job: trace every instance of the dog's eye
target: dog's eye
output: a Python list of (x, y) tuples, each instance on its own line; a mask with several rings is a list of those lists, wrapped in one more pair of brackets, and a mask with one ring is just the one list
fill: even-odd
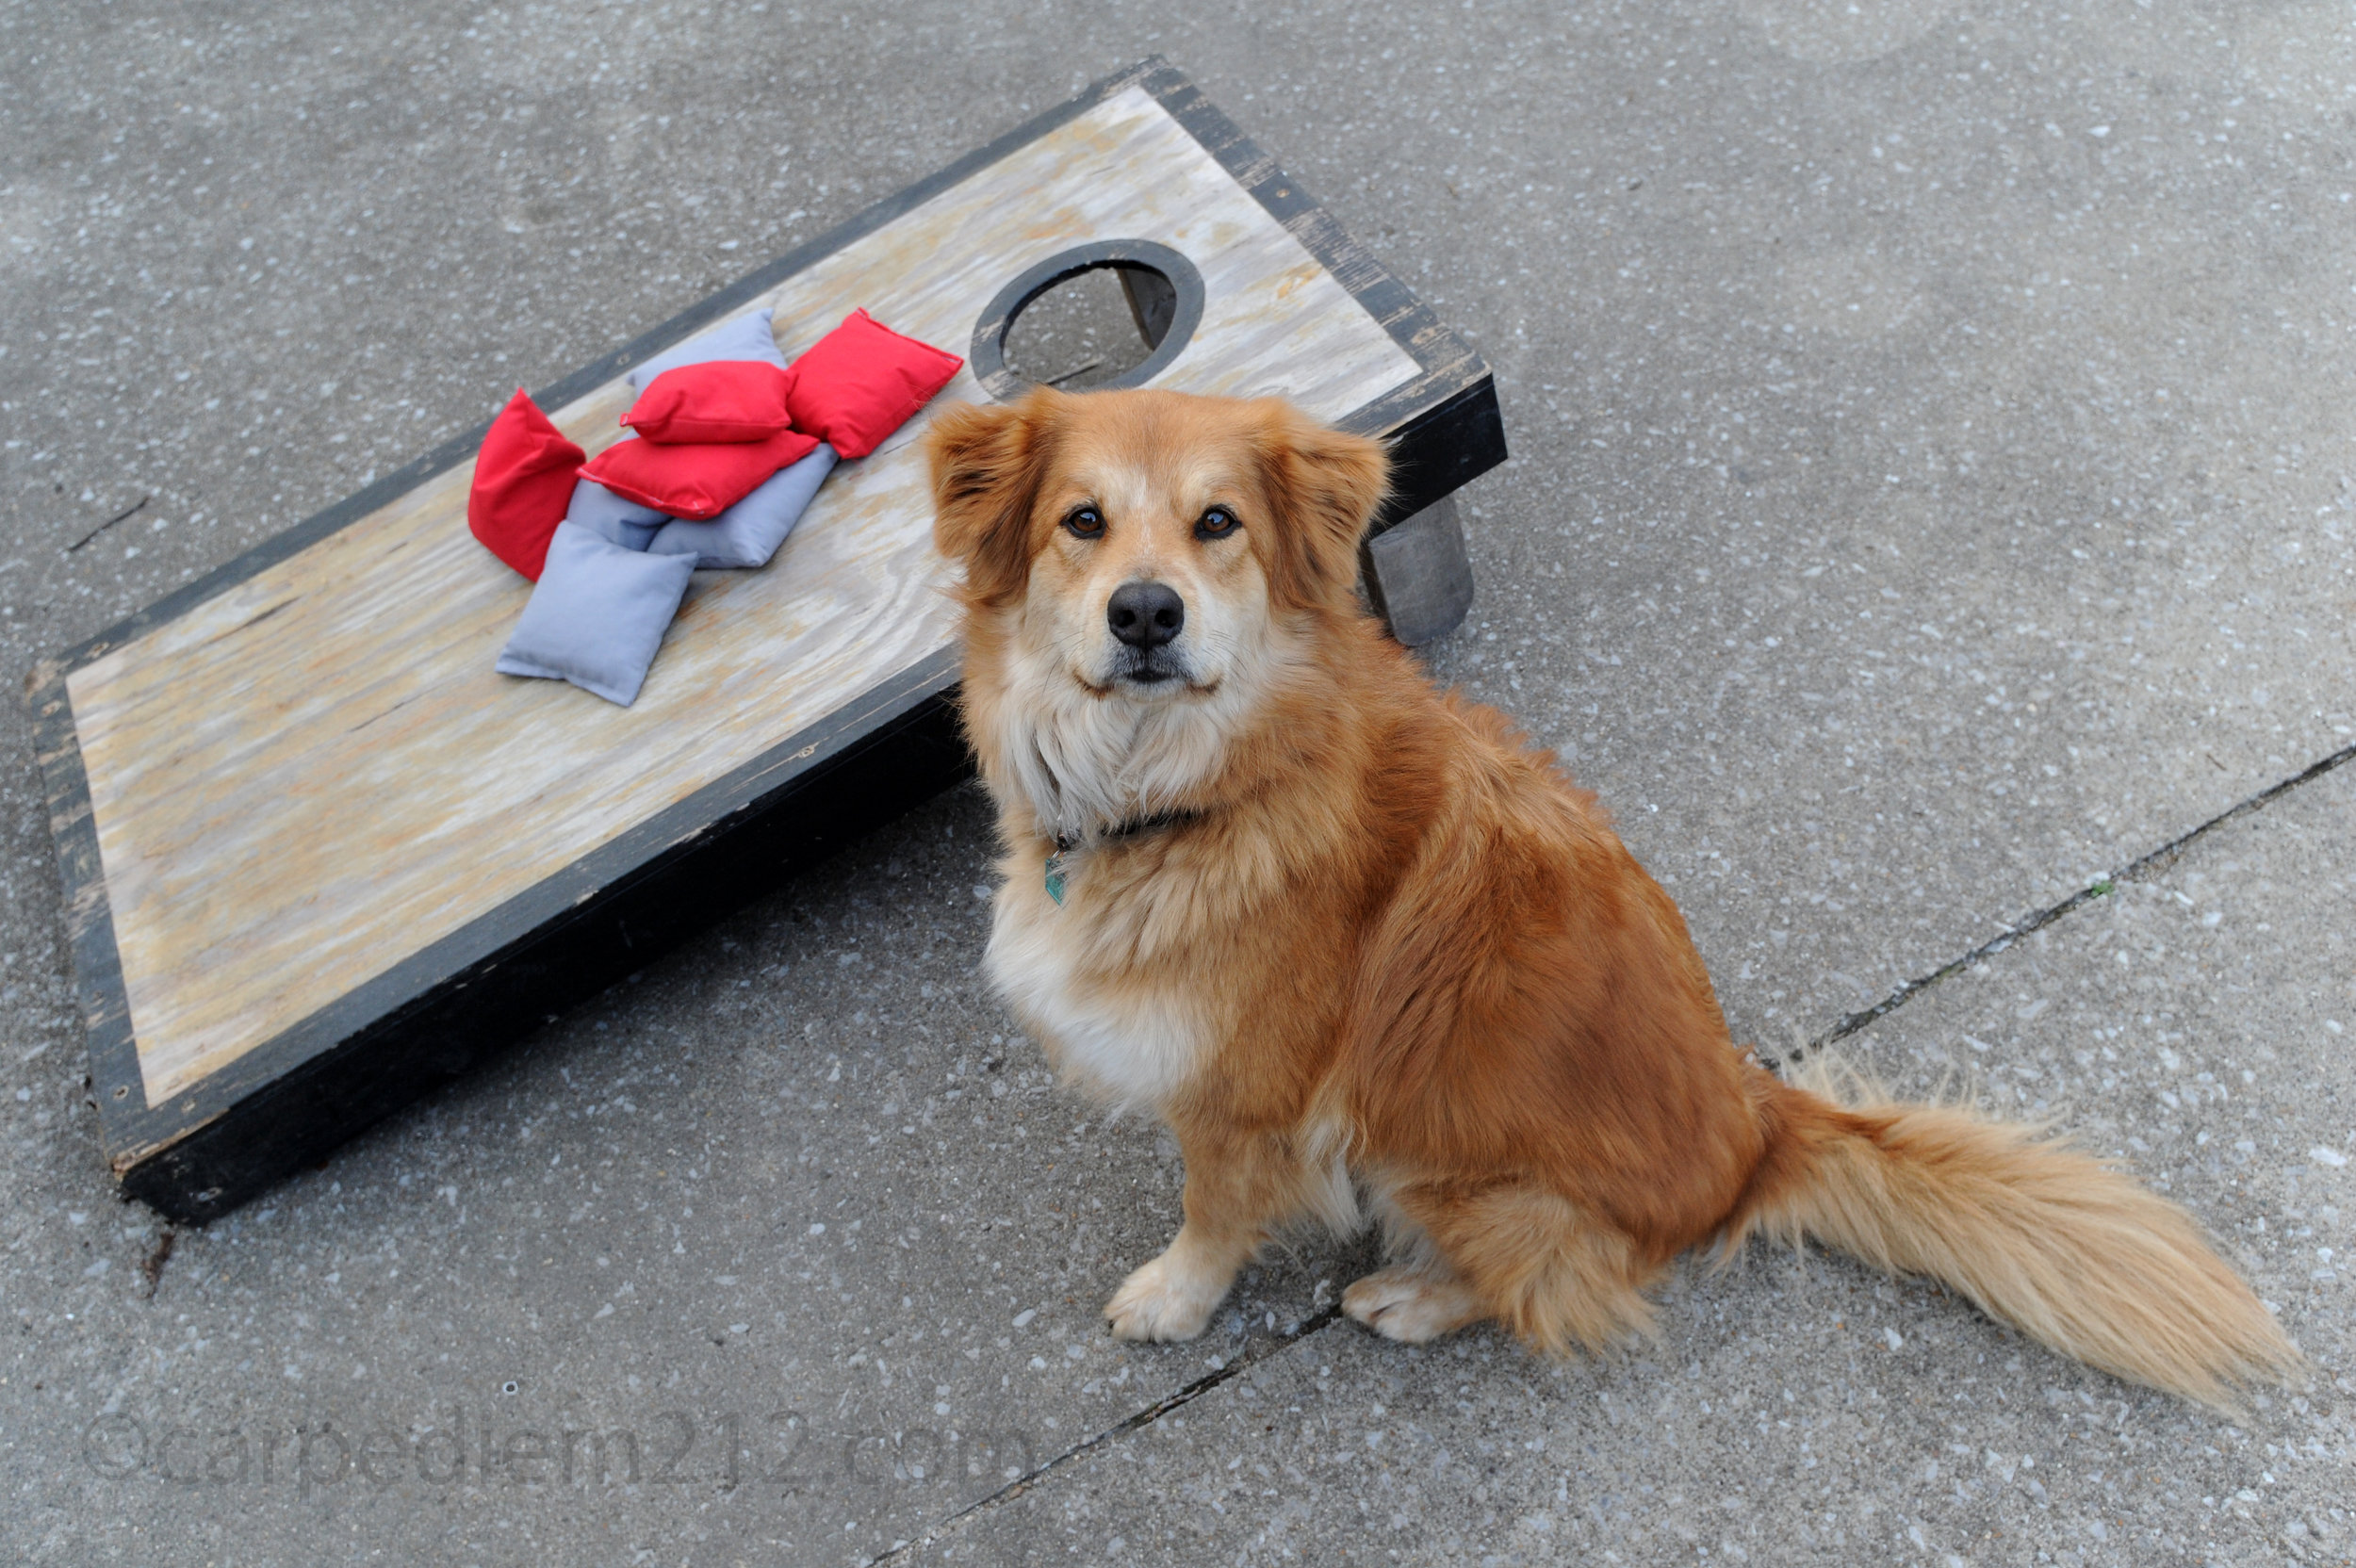
[(1208, 510), (1199, 518), (1194, 530), (1195, 536), (1202, 539), (1215, 539), (1227, 537), (1238, 529), (1239, 523), (1234, 514), (1224, 508), (1215, 507)]
[(1100, 512), (1092, 506), (1082, 506), (1067, 515), (1062, 525), (1076, 537), (1090, 539), (1099, 537), (1104, 532), (1104, 522)]

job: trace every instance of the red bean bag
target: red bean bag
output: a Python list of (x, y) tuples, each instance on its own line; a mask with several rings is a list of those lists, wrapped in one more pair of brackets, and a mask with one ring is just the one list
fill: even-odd
[(663, 443), (740, 443), (763, 441), (792, 427), (786, 404), (789, 375), (777, 366), (758, 362), (714, 361), (678, 367), (657, 375), (619, 422), (647, 440)]
[(564, 516), (585, 457), (581, 449), (564, 436), (520, 387), (491, 425), (479, 451), (468, 499), (467, 515), (470, 532), (498, 557), (531, 580), (538, 581), (553, 532)]
[(778, 471), (807, 456), (818, 444), (818, 437), (789, 429), (760, 442), (669, 443), (627, 438), (610, 446), (581, 470), (581, 474), (620, 496), (675, 518), (709, 520), (728, 509)]
[(845, 461), (868, 455), (945, 385), (962, 366), (962, 358), (892, 331), (859, 308), (791, 365), (787, 406), (795, 429), (817, 434)]

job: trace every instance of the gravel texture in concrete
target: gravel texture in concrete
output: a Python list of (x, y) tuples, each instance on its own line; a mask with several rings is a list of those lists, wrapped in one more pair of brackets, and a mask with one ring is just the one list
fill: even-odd
[(1515, 459), (1463, 496), (1481, 598), (1430, 663), (1562, 751), (1685, 908), (1740, 1035), (1777, 1053), (1902, 1003), (1843, 1045), (1905, 1088), (1972, 1073), (1992, 1104), (2061, 1117), (2199, 1211), (2315, 1359), (2312, 1379), (2236, 1427), (2058, 1363), (1927, 1288), (1775, 1252), (1670, 1292), (1661, 1347), (1616, 1364), (1536, 1364), (1488, 1333), (1403, 1352), (1328, 1315), (1365, 1252), (1315, 1248), (1271, 1259), (1193, 1346), (1115, 1346), (1095, 1308), (1174, 1226), (1179, 1168), (1165, 1138), (1067, 1096), (976, 982), (990, 819), (971, 793), (947, 796), (732, 919), (227, 1221), (179, 1234), (114, 1199), (97, 1150), (27, 715), (0, 708), (0, 1540), (26, 1561), (767, 1563), (908, 1558), (1433, 1560), (2316, 1561), (2352, 1557), (2345, 1250), (2349, 1109), (2349, 769), (2306, 778), (2156, 863), (2145, 858), (2356, 741), (2356, 30), (2344, 5), (1777, 0), (1644, 4), (1137, 5), (178, 7), (74, 3), (0, 12), (0, 659), (22, 670), (202, 573), (1115, 68), (1164, 52), (1492, 360)]

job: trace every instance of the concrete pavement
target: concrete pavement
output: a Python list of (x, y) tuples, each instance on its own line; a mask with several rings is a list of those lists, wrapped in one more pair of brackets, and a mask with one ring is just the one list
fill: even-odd
[(1492, 359), (1516, 459), (1464, 495), (1481, 600), (1431, 664), (1560, 748), (1685, 908), (1739, 1034), (1776, 1052), (1904, 995), (1843, 1047), (1900, 1087), (1927, 1090), (1954, 1069), (2005, 1109), (2057, 1116), (2199, 1212), (2314, 1358), (2313, 1378), (2235, 1426), (2055, 1362), (1936, 1291), (1778, 1252), (1674, 1287), (1660, 1347), (1613, 1364), (1539, 1364), (1485, 1331), (1415, 1352), (1373, 1342), (1327, 1310), (1364, 1255), (1310, 1249), (1256, 1271), (1201, 1344), (1141, 1349), (1104, 1338), (1095, 1308), (1174, 1226), (1180, 1168), (1165, 1138), (1065, 1096), (976, 982), (989, 821), (957, 794), (875, 836), (229, 1220), (178, 1236), (113, 1200), (95, 1147), (26, 715), (0, 710), (0, 858), (1, 1538), (28, 1561), (638, 1563), (1038, 1560), (2342, 1561), (2351, 1558), (2348, 1300), (2353, 769), (2312, 776), (1973, 966), (1906, 989), (2356, 742), (2356, 30), (2336, 4), (1950, 7), (1936, 0), (1658, 5), (1086, 7), (16, 8), (0, 37), (0, 655), (25, 669), (667, 315), (1111, 69), (1164, 52)]

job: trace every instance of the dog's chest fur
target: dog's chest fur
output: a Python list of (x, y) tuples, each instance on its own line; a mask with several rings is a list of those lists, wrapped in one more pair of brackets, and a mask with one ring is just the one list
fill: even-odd
[(1214, 1030), (1196, 988), (1185, 985), (1183, 972), (1133, 963), (1104, 966), (1089, 956), (1119, 948), (1105, 931), (1121, 915), (1082, 885), (1090, 871), (1084, 858), (1073, 870), (1068, 900), (1059, 906), (1044, 891), (1042, 865), (1035, 856), (1020, 857), (997, 897), (985, 969), (1007, 1004), (1037, 1032), (1055, 1065), (1098, 1096), (1122, 1106), (1151, 1109), (1162, 1104), (1192, 1077), (1214, 1044)]

